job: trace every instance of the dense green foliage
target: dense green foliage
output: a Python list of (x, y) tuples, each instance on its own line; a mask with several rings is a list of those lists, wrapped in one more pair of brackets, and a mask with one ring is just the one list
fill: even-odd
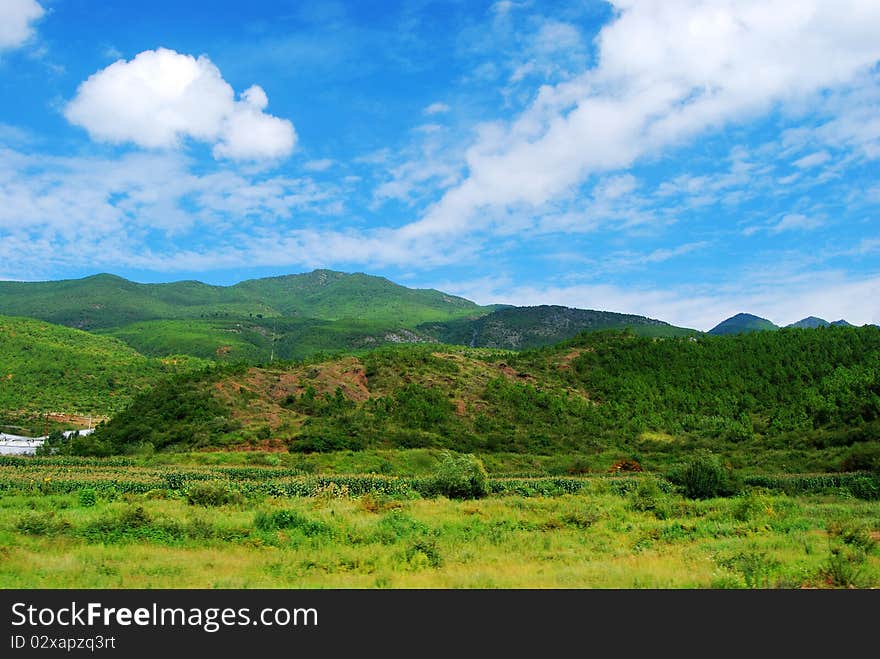
[(589, 391), (599, 410), (616, 409), (625, 412), (616, 419), (635, 432), (658, 430), (670, 433), (699, 433), (735, 442), (751, 440), (758, 434), (768, 440), (791, 432), (807, 436), (814, 431), (844, 431), (824, 433), (824, 441), (845, 443), (876, 438), (876, 423), (880, 418), (880, 328), (868, 326), (857, 329), (832, 327), (813, 330), (788, 329), (726, 337), (703, 337), (671, 341), (655, 341), (637, 338), (619, 340), (585, 337), (579, 342), (586, 350), (572, 361), (564, 379)]
[(442, 342), (468, 345), (519, 349), (547, 345), (575, 336), (578, 332), (631, 327), (635, 333), (647, 336), (682, 336), (695, 332), (639, 316), (552, 306), (528, 307), (481, 307), (464, 299), (433, 290), (409, 289), (380, 277), (323, 270), (308, 273), (250, 280), (226, 287), (186, 281), (163, 284), (139, 284), (106, 273), (82, 279), (51, 282), (0, 282), (0, 307), (11, 313), (114, 336), (148, 356), (183, 354), (220, 361), (261, 363), (274, 359), (300, 359), (322, 352), (361, 350), (392, 343)]
[(713, 335), (725, 335), (746, 333), (758, 331), (775, 330), (779, 328), (767, 319), (745, 313), (740, 313), (723, 321), (707, 332)]
[(105, 274), (74, 280), (47, 282), (0, 282), (0, 307), (7, 313), (36, 318), (62, 325), (115, 336), (143, 354), (153, 356), (181, 354), (228, 362), (245, 361), (257, 363), (275, 359), (300, 359), (317, 353), (369, 348), (388, 343), (432, 340), (430, 336), (412, 331), (419, 324), (481, 315), (491, 311), (467, 300), (434, 290), (405, 288), (380, 277), (323, 270), (308, 273), (250, 280), (226, 287), (187, 281), (162, 284), (141, 284)]
[(163, 361), (147, 358), (115, 339), (93, 335), (85, 332), (30, 319), (0, 316), (0, 418), (11, 414), (34, 415), (49, 412), (107, 415), (117, 412), (126, 406), (136, 392), (145, 390), (154, 382), (172, 373), (199, 367), (199, 360), (180, 356)]
[(504, 307), (477, 318), (462, 318), (439, 323), (425, 323), (418, 328), (445, 343), (491, 348), (518, 349), (532, 348), (550, 345), (571, 338), (583, 331), (618, 330), (628, 328), (637, 335), (671, 337), (698, 334), (695, 330), (677, 327), (661, 321), (635, 315), (543, 305), (531, 307)]
[(0, 307), (10, 314), (33, 317), (64, 325), (85, 329), (114, 328), (145, 320), (217, 319), (221, 320), (278, 317), (303, 317), (327, 320), (351, 319), (374, 322), (387, 327), (412, 326), (421, 322), (447, 319), (466, 314), (480, 314), (482, 308), (470, 301), (433, 290), (408, 289), (381, 278), (358, 273), (349, 274), (327, 270), (317, 270), (309, 273), (244, 281), (231, 287), (213, 286), (193, 281), (158, 284), (141, 284), (106, 274), (79, 279), (50, 282), (0, 282)]
[(99, 454), (216, 446), (274, 440), (296, 453), (393, 448), (437, 448), (479, 454), (511, 453), (575, 456), (560, 464), (558, 474), (609, 468), (610, 462), (664, 470), (687, 462), (695, 451), (710, 449), (728, 465), (757, 471), (830, 470), (865, 471), (877, 468), (880, 433), (880, 328), (829, 327), (812, 330), (787, 329), (723, 337), (646, 338), (626, 333), (587, 333), (562, 345), (518, 353), (437, 346), (383, 348), (358, 357), (261, 368), (217, 369), (205, 376), (179, 379), (139, 397), (130, 408), (99, 429), (92, 439)]
[(429, 481), (427, 489), (434, 493), (441, 494), (449, 498), (467, 499), (484, 497), (489, 494), (489, 478), (482, 461), (477, 457), (471, 454), (460, 454), (445, 452), (433, 476)]

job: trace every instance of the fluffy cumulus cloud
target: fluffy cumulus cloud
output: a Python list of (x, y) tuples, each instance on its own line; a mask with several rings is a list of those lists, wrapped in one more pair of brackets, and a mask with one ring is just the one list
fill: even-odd
[(459, 233), (478, 229), (486, 207), (537, 206), (564, 195), (596, 174), (628, 168), (641, 158), (682, 143), (706, 130), (766, 113), (781, 103), (802, 102), (822, 90), (844, 88), (868, 74), (880, 58), (880, 4), (874, 0), (671, 0), (660, 2), (637, 0), (613, 0), (615, 18), (601, 30), (596, 40), (598, 65), (580, 76), (554, 86), (544, 85), (530, 106), (511, 123), (486, 124), (466, 155), (469, 175), (405, 230), (411, 235)]
[(1, 0), (0, 5), (0, 51), (16, 48), (24, 44), (33, 35), (33, 23), (42, 17), (45, 11), (39, 3), (34, 0)]
[(236, 100), (233, 88), (224, 80), (218, 68), (205, 56), (196, 57), (161, 48), (142, 52), (129, 61), (119, 60), (94, 74), (79, 86), (76, 97), (65, 107), (64, 114), (69, 121), (86, 129), (93, 139), (113, 143), (133, 143), (146, 148), (177, 148), (187, 138), (212, 144), (214, 157), (241, 160), (277, 159), (290, 155), (298, 138), (291, 122), (265, 113), (269, 98), (257, 84), (247, 89)]

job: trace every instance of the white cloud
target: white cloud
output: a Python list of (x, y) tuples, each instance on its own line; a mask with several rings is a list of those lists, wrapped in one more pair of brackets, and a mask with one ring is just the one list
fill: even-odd
[(334, 165), (334, 161), (330, 159), (319, 159), (307, 161), (302, 167), (307, 171), (322, 172), (328, 170)]
[[(208, 254), (212, 245), (218, 248), (218, 262), (231, 247), (247, 243), (250, 234), (274, 230), (278, 236), (308, 225), (300, 217), (318, 218), (340, 211), (340, 196), (335, 186), (319, 185), (308, 178), (241, 174), (227, 169), (205, 174), (194, 173), (191, 161), (177, 153), (134, 152), (118, 158), (67, 158), (0, 148), (0, 262), (15, 263), (21, 272), (37, 273), (46, 269), (95, 262), (114, 268), (124, 266), (156, 269), (161, 260), (174, 260), (182, 243), (200, 246)], [(151, 266), (142, 259), (152, 244), (156, 251), (157, 266)], [(259, 254), (250, 252), (243, 263), (256, 263)]]
[(820, 151), (818, 152), (814, 152), (797, 160), (792, 164), (795, 166), (802, 169), (814, 167), (822, 164), (828, 161), (832, 157), (825, 151)]
[(432, 115), (446, 113), (450, 111), (450, 106), (444, 103), (440, 102), (436, 102), (427, 106), (422, 112), (427, 115)]
[(244, 91), (236, 102), (233, 89), (223, 78), (218, 68), (205, 55), (195, 58), (166, 48), (141, 52), (130, 61), (118, 61), (94, 74), (79, 86), (76, 97), (65, 108), (64, 114), (69, 121), (86, 129), (93, 139), (113, 143), (131, 142), (146, 148), (176, 148), (187, 138), (213, 144), (214, 157), (253, 160), (281, 158), (290, 154), (296, 142), (296, 134), (292, 122), (264, 113), (268, 99), (263, 89), (256, 84)]
[(617, 16), (597, 37), (598, 65), (576, 79), (540, 89), (531, 106), (510, 124), (485, 124), (467, 153), (468, 176), (426, 211), (421, 219), (404, 228), (408, 235), (456, 235), (482, 229), (487, 207), (539, 206), (566, 194), (592, 176), (626, 168), (640, 158), (678, 144), (710, 128), (770, 110), (775, 104), (804, 99), (824, 89), (844, 87), (863, 75), (880, 59), (880, 5), (874, 0), (823, 1), (787, 0), (750, 0), (638, 2), (634, 0), (614, 0)]
[(812, 230), (821, 226), (823, 223), (820, 219), (813, 217), (809, 217), (799, 213), (791, 213), (783, 216), (778, 223), (771, 228), (771, 232), (775, 233), (792, 230)]
[(768, 319), (780, 326), (792, 323), (810, 314), (828, 319), (843, 318), (854, 324), (880, 323), (880, 309), (864, 303), (880, 296), (880, 276), (874, 275), (848, 279), (833, 273), (818, 272), (795, 280), (756, 285), (752, 282), (739, 282), (726, 286), (679, 287), (674, 289), (646, 288), (639, 289), (600, 284), (580, 284), (568, 286), (514, 286), (504, 275), (467, 282), (445, 282), (435, 287), (482, 304), (500, 303), (524, 306), (548, 304), (642, 315), (666, 321), (674, 325), (707, 331), (725, 319), (739, 312), (751, 313)]
[(17, 48), (23, 45), (33, 34), (33, 23), (40, 19), (46, 12), (36, 0), (1, 0), (0, 5), (0, 51)]

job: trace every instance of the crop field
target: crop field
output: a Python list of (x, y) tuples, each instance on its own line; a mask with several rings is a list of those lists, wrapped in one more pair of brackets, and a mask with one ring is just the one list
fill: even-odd
[[(161, 462), (130, 458), (3, 458), (0, 468), (0, 588), (786, 588), (874, 588), (880, 586), (880, 508), (875, 474), (744, 475), (735, 494), (692, 497), (687, 488), (662, 476), (642, 473), (528, 477), (489, 472), (478, 498), (448, 487), (436, 471), (401, 473), (332, 473), (326, 465), (282, 463), (265, 453), (264, 464), (201, 461), (184, 456), (175, 464), (169, 455)], [(338, 455), (335, 467), (371, 460), (376, 455)], [(423, 453), (389, 455), (394, 466), (424, 459)]]

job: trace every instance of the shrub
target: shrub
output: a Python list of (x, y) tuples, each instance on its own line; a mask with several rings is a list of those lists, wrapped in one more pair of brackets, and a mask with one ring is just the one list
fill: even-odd
[(845, 472), (868, 471), (880, 473), (880, 443), (875, 442), (859, 445), (851, 449), (849, 455), (841, 461), (840, 471)]
[(769, 557), (767, 553), (753, 547), (748, 549), (718, 560), (720, 565), (742, 575), (747, 588), (769, 588), (771, 574), (779, 567), (780, 562)]
[(280, 510), (270, 513), (259, 511), (255, 517), (254, 525), (257, 530), (268, 532), (287, 529), (298, 529), (305, 535), (310, 537), (326, 533), (330, 530), (327, 525), (319, 521), (315, 521), (295, 511), (289, 510)]
[(731, 471), (720, 463), (718, 458), (710, 454), (704, 454), (698, 456), (691, 461), (677, 474), (672, 477), (682, 487), (686, 497), (696, 499), (704, 499), (735, 494), (740, 488), (738, 483)]
[(736, 499), (732, 509), (732, 515), (735, 520), (741, 522), (748, 522), (758, 515), (768, 507), (766, 500), (761, 496), (750, 491), (743, 494)]
[(219, 506), (228, 504), (241, 503), (243, 499), (242, 495), (238, 492), (232, 489), (225, 483), (221, 481), (206, 481), (192, 484), (186, 491), (187, 500), (189, 504), (193, 505), (212, 506)]
[(71, 528), (71, 524), (65, 520), (56, 518), (54, 511), (45, 513), (34, 513), (23, 515), (17, 522), (15, 527), (18, 532), (30, 535), (55, 535), (63, 533), (67, 531)]
[(185, 478), (184, 474), (177, 472), (172, 472), (165, 474), (164, 478), (167, 488), (171, 490), (182, 490), (186, 479)]
[(396, 510), (387, 514), (380, 519), (375, 530), (374, 539), (385, 545), (390, 545), (402, 539), (417, 536), (423, 536), (429, 532), (428, 526), (419, 521), (414, 519), (398, 510)]
[[(629, 502), (632, 509), (641, 512), (651, 512), (659, 519), (664, 519), (668, 517), (670, 513), (670, 506), (661, 483), (656, 477), (650, 476), (641, 479), (636, 488), (629, 495)], [(666, 483), (668, 490), (668, 483)]]
[(440, 462), (432, 477), (428, 480), (428, 488), (431, 493), (443, 495), (452, 499), (480, 498), (489, 495), (488, 475), (481, 460), (472, 454), (458, 454), (446, 451), (442, 455)]
[(850, 493), (857, 498), (867, 500), (875, 500), (880, 499), (880, 476), (861, 476), (851, 480), (847, 486)]
[(829, 585), (836, 587), (844, 587), (859, 586), (864, 568), (868, 557), (876, 548), (877, 543), (871, 536), (866, 527), (858, 524), (834, 522), (828, 525), (829, 547), (830, 555), (826, 564), (820, 573)]
[(423, 538), (415, 541), (408, 546), (405, 555), (408, 565), (413, 569), (419, 569), (427, 567), (434, 568), (438, 568), (442, 566), (442, 557), (436, 545), (435, 541)]
[(592, 508), (581, 508), (583, 509), (567, 512), (562, 517), (562, 522), (566, 525), (581, 529), (587, 529), (600, 519), (601, 514)]
[(95, 490), (91, 488), (85, 488), (79, 491), (79, 505), (82, 507), (92, 507), (96, 505), (97, 498)]

